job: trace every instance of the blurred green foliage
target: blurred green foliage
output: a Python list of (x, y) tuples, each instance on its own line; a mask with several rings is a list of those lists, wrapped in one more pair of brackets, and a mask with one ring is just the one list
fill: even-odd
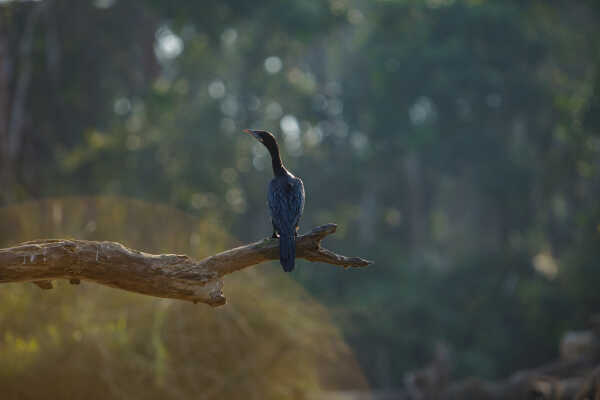
[[(105, 0), (47, 2), (34, 36), (32, 84), (28, 93), (22, 149), (11, 165), (12, 176), (2, 185), (7, 205), (48, 196), (83, 195), (115, 195), (155, 201), (194, 214), (222, 230), (245, 242), (270, 233), (265, 197), (270, 170), (266, 151), (239, 131), (244, 128), (271, 129), (279, 136), (287, 166), (304, 180), (308, 196), (303, 227), (334, 221), (341, 227), (330, 247), (376, 260), (376, 266), (360, 272), (345, 272), (303, 263), (293, 276), (333, 313), (370, 381), (375, 387), (399, 386), (403, 372), (427, 362), (437, 341), (445, 341), (452, 350), (456, 375), (502, 376), (518, 368), (536, 365), (556, 357), (558, 340), (564, 329), (583, 327), (591, 313), (598, 312), (600, 241), (599, 164), (600, 142), (600, 8), (594, 1), (352, 0), (175, 3), (158, 0), (139, 2)], [(19, 42), (34, 4), (13, 2), (0, 5), (1, 33), (8, 37), (16, 61)], [(105, 239), (131, 241), (137, 231), (119, 222)], [(15, 348), (32, 349), (36, 344), (26, 335), (12, 338)], [(10, 230), (2, 233), (4, 243), (19, 241)], [(31, 217), (30, 225), (48, 214)]]

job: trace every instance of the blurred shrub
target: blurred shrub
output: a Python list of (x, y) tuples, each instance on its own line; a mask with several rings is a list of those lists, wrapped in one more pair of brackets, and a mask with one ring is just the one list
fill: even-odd
[[(230, 303), (218, 309), (176, 301), (148, 297), (86, 283), (74, 287), (63, 281), (56, 282), (53, 290), (43, 291), (30, 284), (7, 284), (0, 287), (0, 384), (3, 398), (82, 398), (91, 399), (124, 398), (164, 399), (177, 398), (238, 398), (243, 399), (302, 398), (323, 388), (364, 387), (364, 380), (338, 331), (329, 320), (326, 310), (310, 299), (299, 286), (270, 265), (238, 273), (226, 279), (225, 291)], [(67, 198), (25, 203), (0, 210), (0, 220), (4, 226), (0, 246), (37, 238), (69, 236), (88, 239), (120, 241), (130, 246), (152, 252), (177, 251), (200, 257), (224, 249), (230, 240), (214, 220), (190, 216), (170, 208), (123, 198)]]

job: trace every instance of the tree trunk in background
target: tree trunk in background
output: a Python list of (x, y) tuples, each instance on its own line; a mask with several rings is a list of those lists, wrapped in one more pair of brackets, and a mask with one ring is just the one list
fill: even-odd
[[(0, 17), (2, 21), (0, 25), (0, 169), (0, 187), (2, 187), (0, 202), (5, 203), (15, 200), (18, 184), (17, 174), (18, 168), (17, 164), (24, 140), (26, 122), (28, 117), (27, 100), (32, 74), (32, 62), (31, 58), (35, 28), (40, 15), (46, 5), (42, 3), (31, 7), (28, 11), (24, 31), (16, 38), (11, 38), (8, 31), (11, 16), (8, 12)], [(11, 48), (11, 40), (18, 44), (18, 48)]]
[(410, 241), (410, 246), (413, 256), (420, 254), (425, 246), (429, 226), (428, 201), (426, 190), (425, 174), (424, 173), (422, 163), (417, 154), (413, 152), (408, 154), (404, 162), (404, 167), (407, 185), (406, 191), (408, 196), (408, 217)]
[[(367, 185), (368, 189), (363, 191), (360, 202), (360, 213), (358, 217), (359, 227), (359, 236), (361, 241), (366, 245), (370, 245), (377, 240), (376, 229), (377, 218), (376, 220), (377, 205), (376, 184), (371, 183), (370, 187)], [(376, 182), (376, 177), (372, 177), (372, 182)]]
[(14, 182), (9, 181), (14, 176), (8, 157), (8, 131), (10, 111), (10, 90), (13, 72), (14, 63), (10, 49), (10, 41), (7, 27), (8, 23), (8, 16), (2, 16), (2, 23), (0, 23), (0, 186), (2, 189), (0, 201), (7, 202), (7, 196), (10, 192)]

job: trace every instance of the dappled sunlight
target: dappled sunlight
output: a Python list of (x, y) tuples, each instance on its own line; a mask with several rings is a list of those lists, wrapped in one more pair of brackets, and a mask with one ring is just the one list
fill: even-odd
[[(225, 290), (230, 304), (216, 308), (134, 294), (85, 282), (77, 286), (58, 280), (53, 290), (42, 290), (29, 283), (1, 285), (0, 290), (0, 386), (7, 397), (41, 397), (51, 387), (54, 398), (215, 398), (265, 399), (300, 398), (325, 390), (343, 387), (366, 389), (366, 383), (355, 360), (325, 308), (318, 304), (295, 282), (273, 265), (265, 265), (236, 273), (225, 278)], [(73, 237), (94, 240), (112, 240), (150, 252), (174, 252), (203, 257), (227, 248), (232, 241), (215, 220), (198, 218), (169, 207), (121, 197), (68, 197), (29, 202), (0, 209), (0, 221), (8, 228), (2, 231), (1, 246), (38, 238)]]

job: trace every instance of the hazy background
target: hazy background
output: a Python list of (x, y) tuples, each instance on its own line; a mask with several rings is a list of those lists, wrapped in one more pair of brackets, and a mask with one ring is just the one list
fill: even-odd
[(473, 376), (496, 378), (555, 359), (560, 336), (568, 329), (584, 328), (599, 305), (600, 211), (600, 7), (596, 1), (377, 0), (180, 2), (106, 0), (25, 2), (0, 0), (0, 213), (0, 247), (42, 237), (71, 237), (116, 241), (152, 252), (183, 252), (200, 257), (270, 235), (265, 189), (272, 173), (267, 151), (241, 129), (271, 129), (279, 140), (287, 167), (304, 180), (308, 199), (300, 230), (334, 221), (341, 228), (326, 244), (338, 252), (376, 260), (373, 267), (356, 272), (300, 261), (294, 273), (285, 276), (276, 262), (226, 280), (227, 305), (218, 310), (129, 294), (88, 284), (72, 287), (65, 283), (48, 292), (28, 284), (0, 286), (0, 385), (14, 395), (35, 396), (44, 388), (62, 387), (65, 396), (144, 398), (282, 398), (324, 389), (386, 389), (402, 387), (402, 374), (428, 363), (440, 342), (449, 350), (453, 378)]

